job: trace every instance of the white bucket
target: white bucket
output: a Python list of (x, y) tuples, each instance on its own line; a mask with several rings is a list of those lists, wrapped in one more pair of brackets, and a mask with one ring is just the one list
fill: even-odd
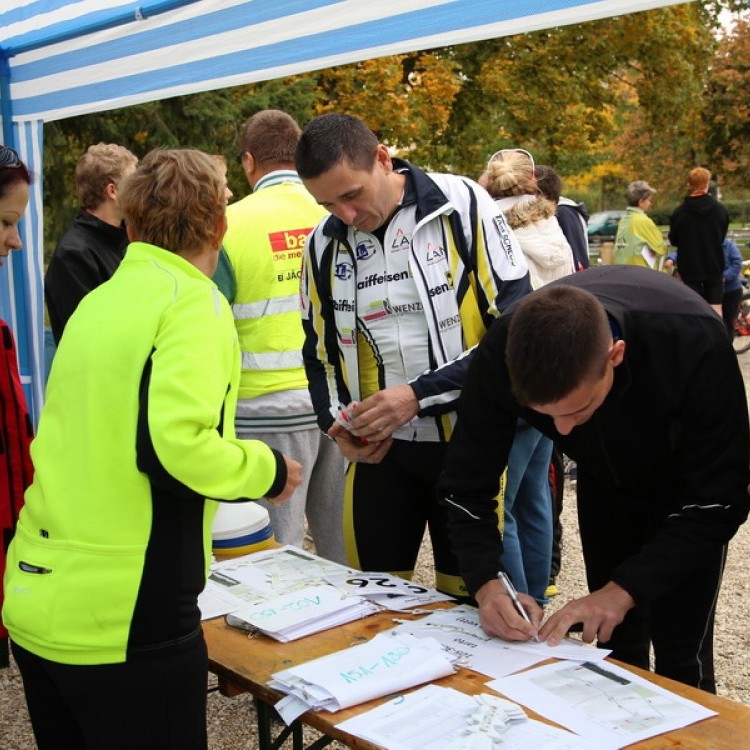
[(252, 502), (231, 502), (221, 503), (212, 526), (213, 553), (218, 556), (230, 557), (248, 554), (274, 546), (275, 541), (268, 511), (262, 505)]

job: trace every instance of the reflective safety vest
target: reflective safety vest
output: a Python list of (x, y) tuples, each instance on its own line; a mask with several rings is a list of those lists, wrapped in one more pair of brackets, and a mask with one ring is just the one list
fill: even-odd
[(302, 361), (301, 350), (304, 336), (301, 324), (300, 303), (300, 274), (303, 250), (309, 233), (326, 214), (304, 187), (296, 172), (284, 170), (270, 173), (258, 182), (252, 194), (227, 207), (228, 230), (224, 238), (224, 247), (233, 267), (236, 280), (236, 294), (232, 307), (242, 353), (242, 372), (239, 391), (239, 399), (250, 399), (273, 392), (307, 388), (307, 380)]

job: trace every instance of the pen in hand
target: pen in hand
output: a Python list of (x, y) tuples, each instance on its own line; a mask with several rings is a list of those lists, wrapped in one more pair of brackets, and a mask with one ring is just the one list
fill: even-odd
[[(499, 571), (496, 576), (505, 589), (512, 601), (516, 609), (523, 619), (530, 625), (533, 625), (519, 598), (515, 588), (512, 583), (508, 575), (503, 571)], [(538, 641), (539, 639), (537, 635), (535, 635), (533, 640)]]

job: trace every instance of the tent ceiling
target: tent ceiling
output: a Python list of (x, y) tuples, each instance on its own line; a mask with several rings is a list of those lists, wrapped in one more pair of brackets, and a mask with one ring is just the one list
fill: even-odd
[(674, 0), (601, 0), (593, 3), (576, 0), (292, 0), (174, 0), (137, 3), (112, 0), (5, 0), (0, 19), (2, 53), (9, 65), (13, 120), (58, 119), (178, 95), (269, 79), (379, 56), (503, 36), (669, 5)]

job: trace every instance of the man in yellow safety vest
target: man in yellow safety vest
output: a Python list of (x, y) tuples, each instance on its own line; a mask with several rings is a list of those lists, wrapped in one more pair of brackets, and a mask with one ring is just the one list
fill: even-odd
[(301, 323), (299, 282), (303, 251), (309, 231), (327, 214), (308, 193), (295, 171), (294, 156), (301, 130), (293, 118), (280, 110), (264, 110), (253, 115), (243, 126), (240, 136), (240, 160), (253, 193), (226, 208), (229, 227), (223, 242), (236, 279), (236, 292), (232, 307), (242, 355), (242, 370), (236, 420), (237, 437), (256, 438), (295, 458), (304, 466), (303, 481), (289, 501), (282, 506), (267, 505), (277, 541), (302, 546), (306, 519), (319, 555), (343, 563), (342, 508), (344, 477), (344, 459), (336, 445), (320, 433), (310, 399), (301, 351), (304, 336)]

